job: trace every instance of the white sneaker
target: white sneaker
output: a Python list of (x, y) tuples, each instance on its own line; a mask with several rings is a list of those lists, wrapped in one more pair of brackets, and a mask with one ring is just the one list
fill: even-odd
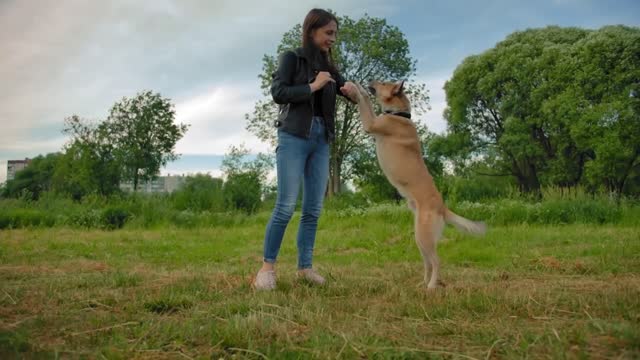
[(310, 268), (311, 269), (306, 269), (300, 270), (297, 272), (297, 276), (299, 279), (303, 279), (310, 282), (314, 284), (321, 285), (325, 284), (326, 281), (325, 278), (318, 274), (315, 270)]
[(253, 284), (256, 290), (274, 290), (276, 287), (276, 276), (274, 270), (269, 270), (265, 271), (259, 271), (256, 276), (255, 280)]

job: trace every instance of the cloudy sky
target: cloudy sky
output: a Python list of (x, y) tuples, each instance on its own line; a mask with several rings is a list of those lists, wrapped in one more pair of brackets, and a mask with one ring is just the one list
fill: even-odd
[(432, 131), (442, 132), (446, 128), (441, 114), (446, 105), (442, 87), (457, 65), (467, 56), (488, 49), (513, 31), (553, 25), (595, 28), (611, 24), (640, 25), (640, 0), (540, 0), (536, 1), (502, 0), (395, 1), (383, 0), (268, 1), (246, 0), (104, 0), (0, 0), (0, 183), (6, 179), (6, 160), (26, 158), (59, 150), (66, 140), (61, 132), (64, 117), (74, 114), (94, 120), (105, 119), (112, 104), (124, 96), (131, 96), (144, 89), (150, 89), (172, 99), (176, 107), (177, 121), (192, 124), (189, 133), (176, 145), (183, 158), (164, 169), (164, 173), (182, 173), (200, 171), (216, 172), (221, 158), (230, 145), (244, 143), (254, 152), (270, 150), (245, 130), (244, 114), (252, 111), (254, 102), (261, 98), (258, 78), (263, 54), (273, 54), (283, 33), (302, 20), (311, 7), (329, 8), (342, 15), (358, 18), (367, 13), (372, 16), (385, 18), (404, 32), (410, 44), (412, 56), (418, 61), (417, 80), (426, 83), (431, 92), (432, 111), (422, 117)]

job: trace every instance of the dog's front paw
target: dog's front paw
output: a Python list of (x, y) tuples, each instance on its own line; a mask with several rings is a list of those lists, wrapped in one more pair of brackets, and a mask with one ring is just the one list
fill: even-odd
[(357, 88), (359, 96), (363, 97), (368, 96), (368, 92), (367, 91), (360, 83), (356, 83)]

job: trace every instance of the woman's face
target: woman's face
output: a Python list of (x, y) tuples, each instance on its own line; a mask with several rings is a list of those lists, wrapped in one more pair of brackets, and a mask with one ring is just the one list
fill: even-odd
[(320, 49), (325, 52), (328, 52), (335, 42), (337, 33), (337, 24), (335, 21), (331, 21), (326, 25), (322, 27), (313, 30), (311, 35), (313, 43)]

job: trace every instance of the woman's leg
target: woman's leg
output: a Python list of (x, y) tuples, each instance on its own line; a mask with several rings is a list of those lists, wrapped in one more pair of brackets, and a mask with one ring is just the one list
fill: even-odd
[(324, 127), (319, 120), (314, 119), (312, 132), (313, 148), (306, 162), (304, 170), (303, 187), (303, 195), (302, 212), (299, 230), (297, 236), (298, 258), (298, 269), (310, 269), (312, 266), (312, 260), (317, 228), (318, 219), (320, 215), (326, 190), (329, 172), (329, 145), (326, 140)]
[(287, 226), (295, 209), (296, 202), (298, 195), (301, 181), (303, 177), (308, 150), (310, 148), (308, 140), (294, 136), (283, 131), (278, 131), (278, 146), (276, 151), (277, 171), (277, 200), (270, 220), (266, 228), (264, 243), (264, 264), (263, 268), (268, 270), (272, 269), (280, 249), (283, 237)]

